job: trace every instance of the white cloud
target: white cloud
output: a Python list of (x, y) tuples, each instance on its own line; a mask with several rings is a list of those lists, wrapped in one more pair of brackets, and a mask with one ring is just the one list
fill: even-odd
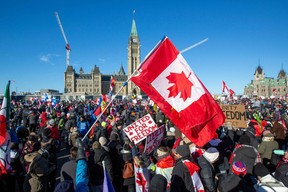
[(102, 58), (97, 59), (101, 62), (105, 62), (105, 60), (106, 59)]
[(40, 57), (40, 61), (53, 65), (55, 64), (52, 62), (53, 58), (61, 56), (57, 54), (53, 54), (49, 53), (45, 55), (41, 55)]
[(40, 58), (41, 61), (48, 63), (50, 62), (49, 57), (46, 55), (42, 55)]

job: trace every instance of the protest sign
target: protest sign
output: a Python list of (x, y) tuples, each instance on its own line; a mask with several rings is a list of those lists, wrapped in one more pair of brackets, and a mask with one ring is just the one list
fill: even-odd
[(145, 148), (144, 152), (147, 154), (150, 154), (153, 150), (159, 146), (161, 142), (164, 137), (164, 125), (161, 126), (155, 131), (149, 135), (147, 136), (146, 141)]
[(220, 105), (221, 108), (226, 118), (225, 120), (225, 124), (226, 126), (231, 125), (232, 127), (243, 128), (247, 128), (247, 119), (245, 110), (245, 106), (243, 105)]
[(157, 125), (149, 114), (144, 116), (141, 119), (137, 120), (133, 123), (129, 125), (123, 129), (125, 133), (131, 141), (135, 144), (139, 143), (141, 141), (146, 138), (149, 134), (153, 133), (154, 131), (158, 129), (158, 127)]

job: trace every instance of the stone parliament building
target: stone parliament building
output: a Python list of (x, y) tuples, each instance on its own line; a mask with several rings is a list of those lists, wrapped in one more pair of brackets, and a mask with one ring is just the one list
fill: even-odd
[[(140, 63), (140, 41), (139, 37), (137, 33), (136, 23), (134, 19), (132, 21), (132, 26), (131, 31), (128, 42), (128, 63), (127, 61), (128, 69), (128, 74), (125, 73), (122, 63), (119, 70), (116, 74), (102, 74), (99, 68), (95, 65), (93, 69), (92, 69), (90, 73), (85, 73), (82, 67), (80, 69), (78, 73), (75, 70), (71, 65), (68, 65), (64, 74), (64, 94), (69, 96), (69, 95), (73, 96), (78, 95), (91, 95), (108, 94), (110, 90), (110, 84), (111, 76), (113, 76), (115, 80), (114, 94), (119, 91), (123, 84), (133, 73), (137, 68)], [(132, 95), (134, 89), (137, 94), (141, 94), (140, 89), (133, 83), (130, 80), (125, 87), (119, 93), (119, 95)]]
[(245, 86), (244, 91), (244, 95), (248, 95), (251, 99), (254, 96), (269, 98), (274, 97), (283, 97), (287, 96), (288, 86), (287, 81), (287, 77), (286, 73), (282, 68), (278, 74), (277, 78), (275, 79), (272, 77), (265, 77), (265, 74), (263, 69), (259, 64), (255, 71), (254, 76), (254, 80), (250, 80), (252, 82)]

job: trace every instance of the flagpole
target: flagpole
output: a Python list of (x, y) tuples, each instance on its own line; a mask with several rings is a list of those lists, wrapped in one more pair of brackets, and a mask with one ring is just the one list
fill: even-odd
[(139, 69), (146, 60), (156, 48), (160, 43), (163, 40), (160, 40), (156, 45), (147, 55), (144, 60), (144, 61), (141, 62), (137, 68), (131, 75), (122, 85), (121, 87), (115, 95), (113, 96), (112, 97), (110, 101), (106, 106), (104, 110), (100, 113), (95, 121), (89, 129), (82, 139), (83, 142), (84, 140), (90, 132), (93, 127), (94, 127), (97, 122), (107, 109), (116, 97), (128, 83), (132, 77), (136, 74), (136, 71), (137, 73)]
[[(126, 82), (124, 82), (122, 86), (115, 95), (114, 97), (113, 95), (110, 101), (106, 106), (104, 110), (100, 113), (95, 121), (87, 132), (82, 139), (83, 142), (86, 136), (87, 138), (87, 136), (90, 132), (91, 130), (97, 122), (108, 108), (110, 105), (114, 100), (115, 97), (116, 99), (116, 97), (122, 90), (127, 84), (127, 83), (128, 79)], [(98, 107), (100, 107), (99, 105)]]
[(199, 45), (209, 40), (208, 39), (208, 38), (205, 39), (193, 45), (186, 48), (179, 52), (181, 53), (181, 54), (193, 48), (194, 48)]
[[(159, 45), (159, 44), (167, 38), (167, 36), (163, 36), (165, 37), (157, 43), (154, 47), (147, 55), (144, 59), (139, 65), (137, 68), (131, 75), (122, 85), (120, 89), (118, 91), (114, 96), (113, 98), (113, 95), (110, 101), (106, 106), (104, 110), (103, 110), (89, 129), (82, 139), (83, 142), (84, 140), (90, 132), (91, 130), (95, 125), (100, 118), (108, 108), (113, 101), (116, 97), (128, 83), (132, 77), (133, 77), (142, 65), (149, 57), (155, 50)], [(188, 47), (180, 52), (181, 53), (185, 52), (209, 40), (207, 38), (203, 40), (189, 47)]]

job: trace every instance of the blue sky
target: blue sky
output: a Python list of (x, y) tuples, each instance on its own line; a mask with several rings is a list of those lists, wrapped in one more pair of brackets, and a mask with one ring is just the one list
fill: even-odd
[(273, 1), (263, 0), (181, 0), (177, 1), (157, 0), (67, 0), (58, 1), (54, 0), (12, 0), (6, 1), (2, 0), (0, 8), (0, 64), (2, 71), (0, 78), (0, 93), (3, 93), (8, 80), (12, 80), (11, 89), (18, 92), (25, 91), (33, 92), (45, 88), (56, 89), (63, 93), (64, 85), (65, 57), (66, 58), (65, 43), (60, 31), (54, 12), (58, 12), (68, 40), (72, 50), (70, 54), (70, 62), (78, 72), (81, 66), (85, 72), (90, 72), (95, 63), (99, 67), (102, 74), (110, 74), (119, 70), (121, 63), (127, 73), (127, 48), (134, 10), (138, 34), (141, 42), (141, 59), (143, 59), (159, 40), (166, 34), (169, 38), (180, 51), (206, 38), (210, 39), (201, 45), (182, 54), (192, 69), (205, 85), (211, 93), (221, 93), (221, 81), (224, 80), (228, 86), (238, 94), (243, 93), (244, 87), (252, 80), (254, 71), (260, 62), (267, 77), (276, 77), (283, 64), (283, 70), (288, 71), (288, 1), (282, 0)]

